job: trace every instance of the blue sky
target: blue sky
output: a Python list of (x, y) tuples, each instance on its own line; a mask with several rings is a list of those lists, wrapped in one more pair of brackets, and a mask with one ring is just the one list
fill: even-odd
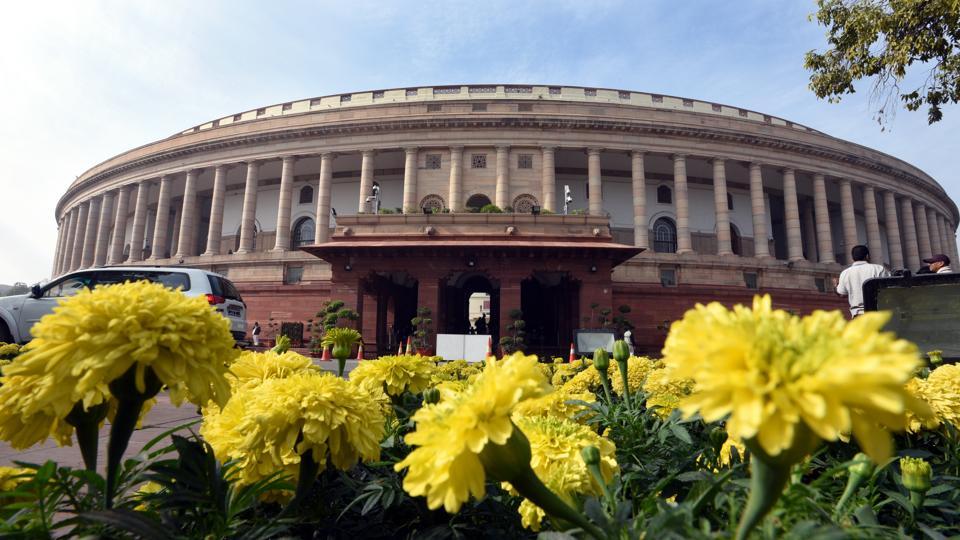
[(868, 83), (858, 86), (859, 93), (836, 105), (817, 100), (807, 88), (808, 74), (801, 65), (805, 51), (825, 47), (825, 30), (807, 19), (816, 8), (813, 0), (678, 1), (310, 2), (165, 1), (159, 2), (93, 1), (8, 4), (5, 8), (5, 29), (0, 35), (0, 102), (4, 109), (0, 123), (0, 283), (40, 280), (49, 274), (56, 236), (54, 206), (70, 181), (88, 168), (120, 152), (220, 116), (293, 99), (368, 89), (455, 83), (515, 82), (611, 87), (683, 96), (739, 106), (782, 117), (894, 155), (918, 166), (938, 180), (956, 201), (960, 198), (960, 181), (956, 173), (960, 109), (948, 107), (943, 122), (928, 127), (924, 114), (899, 111), (885, 132), (873, 120)]

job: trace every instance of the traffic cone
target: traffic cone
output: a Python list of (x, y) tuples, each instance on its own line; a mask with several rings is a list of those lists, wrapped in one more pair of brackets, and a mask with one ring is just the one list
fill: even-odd
[(487, 352), (486, 356), (489, 358), (494, 356), (493, 349), (493, 347), (492, 336), (488, 338), (488, 345)]
[(403, 343), (400, 343), (398, 347), (397, 355), (401, 357), (404, 353)]
[(320, 360), (323, 361), (331, 361), (331, 356), (330, 347), (326, 345), (323, 349), (322, 355)]
[(571, 342), (568, 360), (569, 363), (573, 363), (576, 359), (574, 344), (575, 343)]
[(405, 354), (409, 356), (413, 356), (413, 349), (412, 336), (408, 336)]
[(364, 359), (363, 346), (362, 342), (359, 346), (358, 351), (357, 360), (360, 361)]

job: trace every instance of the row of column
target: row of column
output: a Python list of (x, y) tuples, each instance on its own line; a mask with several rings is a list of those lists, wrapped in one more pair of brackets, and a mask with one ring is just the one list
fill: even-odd
[[(151, 179), (98, 195), (75, 206), (61, 218), (53, 273), (122, 262), (130, 204), (134, 204), (129, 263), (142, 261), (150, 190), (157, 180)], [(951, 224), (943, 216), (908, 198), (901, 198), (899, 209), (905, 235), (902, 252), (895, 193), (885, 190), (883, 200), (889, 252), (893, 267), (917, 264), (922, 256), (943, 252), (956, 257)], [(179, 222), (175, 224), (177, 247), (174, 258), (194, 256), (198, 220), (197, 181), (202, 169), (187, 171)], [(674, 154), (673, 161), (678, 254), (692, 252), (686, 155)], [(254, 160), (240, 163), (246, 170), (238, 254), (254, 251), (255, 221), (261, 161)], [(782, 169), (788, 259), (803, 260), (803, 250), (795, 170)], [(761, 163), (749, 164), (750, 194), (756, 257), (770, 257)], [(815, 230), (820, 263), (835, 263), (824, 174), (813, 173)], [(645, 152), (631, 152), (633, 206), (636, 246), (649, 249), (647, 229), (648, 216), (644, 164)], [(718, 255), (732, 255), (725, 170), (726, 159), (712, 158)], [(291, 235), (278, 233), (290, 229), (294, 166), (299, 156), (283, 156), (274, 251), (290, 250)], [(173, 175), (161, 176), (150, 260), (165, 259), (171, 243), (168, 234), (172, 194)], [(222, 235), (226, 176), (231, 164), (215, 166), (210, 219), (204, 256), (219, 255)], [(316, 243), (328, 241), (333, 153), (322, 153), (317, 191), (316, 218)], [(603, 214), (602, 193), (601, 148), (587, 148), (589, 214)], [(404, 150), (403, 210), (417, 212), (417, 171), (419, 148), (407, 146)], [(542, 208), (556, 213), (555, 147), (542, 147)], [(448, 208), (463, 207), (463, 146), (450, 147)], [(852, 181), (840, 179), (843, 240), (847, 247), (857, 244)], [(497, 146), (495, 204), (503, 208), (510, 203), (509, 146)], [(875, 189), (864, 184), (864, 212), (869, 246), (880, 246), (881, 240)], [(359, 212), (371, 210), (367, 200), (373, 186), (375, 150), (364, 150), (361, 157)]]

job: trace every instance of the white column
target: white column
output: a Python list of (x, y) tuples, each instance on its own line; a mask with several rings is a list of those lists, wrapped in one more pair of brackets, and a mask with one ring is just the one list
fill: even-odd
[(541, 147), (542, 158), (541, 195), (541, 202), (543, 209), (552, 212), (556, 212), (556, 197), (555, 188), (556, 184), (555, 169), (555, 149), (552, 147)]
[(600, 155), (603, 149), (597, 148), (588, 148), (588, 188), (589, 210), (589, 215), (602, 215), (603, 211), (602, 190), (602, 177), (601, 162)]
[(841, 209), (844, 243), (843, 253), (849, 262), (852, 248), (858, 244), (853, 196), (852, 191), (852, 185), (849, 179), (840, 179), (841, 205)]
[(258, 182), (258, 178), (260, 162), (256, 161), (250, 161), (246, 163), (247, 167), (243, 206), (242, 210), (240, 244), (236, 253), (240, 254), (247, 253), (254, 251)]
[(766, 209), (763, 189), (762, 172), (760, 163), (752, 162), (749, 167), (750, 175), (751, 206), (753, 222), (754, 236), (754, 248), (756, 257), (770, 257), (769, 251), (768, 240), (766, 226)]
[(834, 263), (835, 259), (833, 249), (831, 228), (825, 182), (825, 178), (823, 174), (817, 173), (814, 176), (814, 206), (819, 257), (819, 262), (824, 263)]
[(151, 255), (148, 260), (154, 260), (167, 258), (168, 242), (168, 235), (167, 230), (169, 222), (170, 207), (172, 194), (172, 186), (173, 178), (169, 175), (164, 175), (161, 180), (157, 209), (154, 225), (154, 232), (151, 250)]
[(725, 160), (722, 158), (716, 158), (712, 159), (713, 169), (714, 195), (717, 248), (718, 255), (733, 255), (731, 241), (727, 186), (725, 174)]
[(58, 276), (58, 269), (66, 234), (66, 217), (64, 216), (58, 221), (57, 234), (57, 239), (53, 256), (53, 260), (51, 272), (51, 278)]
[(417, 180), (418, 152), (418, 147), (404, 147), (405, 156), (403, 192), (403, 202), (402, 211), (405, 213), (418, 213), (417, 202), (418, 189)]
[(116, 210), (114, 216), (114, 227), (106, 262), (107, 265), (115, 265), (123, 262), (123, 252), (132, 186), (122, 186), (118, 191)]
[[(939, 244), (940, 248), (939, 253), (950, 254), (950, 244), (948, 238), (947, 224), (945, 219), (940, 213), (936, 213), (935, 217), (937, 225), (937, 229), (939, 236)], [(951, 264), (958, 264), (953, 262), (952, 257), (951, 258)]]
[(926, 207), (921, 203), (917, 203), (914, 210), (914, 213), (917, 224), (918, 246), (921, 258), (929, 258), (933, 253), (930, 237), (930, 231), (928, 225)]
[(80, 264), (81, 268), (88, 268), (92, 266), (94, 261), (95, 248), (97, 239), (97, 227), (99, 222), (99, 218), (101, 198), (98, 196), (90, 199), (85, 230), (83, 247), (81, 260)]
[(109, 244), (113, 213), (114, 211), (113, 205), (114, 195), (114, 191), (109, 191), (102, 195), (101, 207), (97, 235), (93, 264), (95, 266), (102, 266), (106, 264), (107, 255), (109, 248)]
[(509, 158), (510, 154), (509, 150), (509, 146), (497, 146), (496, 151), (497, 155), (496, 168), (495, 201), (495, 205), (502, 209), (510, 205), (510, 199)]
[(887, 235), (888, 249), (891, 261), (891, 267), (895, 269), (904, 268), (903, 252), (901, 246), (901, 240), (899, 232), (899, 223), (897, 215), (897, 210), (895, 198), (895, 194), (891, 191), (885, 191), (883, 195), (884, 199), (885, 227)]
[(793, 169), (787, 168), (783, 170), (783, 182), (785, 217), (785, 223), (788, 252), (788, 259), (792, 261), (798, 261), (803, 260), (801, 230), (795, 173)]
[(319, 183), (317, 191), (318, 195), (317, 201), (316, 220), (316, 243), (320, 244), (328, 241), (330, 232), (330, 205), (333, 162), (335, 155), (331, 153), (325, 153), (321, 155), (321, 165)]
[(358, 213), (373, 212), (373, 207), (366, 202), (366, 198), (372, 195), (372, 189), (374, 178), (374, 150), (365, 150), (362, 152), (361, 175)]
[(74, 250), (79, 241), (78, 237), (76, 233), (79, 223), (79, 208), (75, 207), (70, 210), (69, 216), (70, 216), (68, 235), (61, 263), (60, 274), (68, 272), (72, 269), (72, 259)]
[(134, 217), (134, 221), (131, 234), (131, 244), (128, 262), (138, 262), (142, 260), (143, 256), (147, 216), (148, 212), (148, 202), (150, 186), (149, 181), (141, 181), (138, 186)]
[(941, 240), (942, 236), (939, 230), (939, 226), (936, 211), (932, 208), (928, 208), (926, 211), (926, 220), (928, 224), (928, 233), (930, 240), (931, 254), (939, 254), (944, 253)]
[(291, 214), (292, 194), (294, 179), (294, 169), (296, 161), (296, 156), (286, 156), (282, 159), (281, 182), (278, 203), (275, 242), (274, 251), (286, 251), (290, 249), (291, 243)]
[(455, 146), (450, 148), (449, 194), (447, 203), (449, 211), (454, 212), (460, 211), (463, 207), (462, 194), (462, 166), (463, 146)]
[(196, 231), (197, 215), (197, 179), (202, 170), (198, 169), (189, 170), (186, 177), (184, 195), (182, 205), (178, 240), (177, 243), (177, 252), (174, 257), (178, 259), (185, 257), (196, 255), (195, 245), (197, 236)]
[(914, 269), (922, 263), (919, 251), (919, 245), (917, 235), (912, 201), (905, 196), (901, 201), (901, 207), (904, 232), (904, 247), (906, 254), (905, 265), (910, 269)]
[(220, 254), (223, 229), (223, 218), (225, 195), (226, 181), (226, 177), (228, 169), (228, 165), (219, 165), (215, 168), (214, 175), (214, 183), (212, 195), (210, 217), (207, 236), (206, 249), (202, 256), (212, 256)]
[(634, 245), (640, 248), (649, 249), (649, 244), (646, 202), (645, 168), (644, 163), (644, 152), (640, 151), (632, 151), (631, 158), (633, 209), (634, 235)]
[(865, 185), (863, 190), (864, 204), (864, 210), (866, 225), (868, 247), (872, 250), (875, 262), (880, 262), (882, 255), (882, 251), (881, 246), (882, 242), (880, 234), (878, 212), (876, 202), (876, 194), (873, 186)]
[(689, 225), (689, 208), (688, 191), (686, 169), (686, 156), (682, 154), (675, 154), (673, 157), (674, 171), (674, 183), (677, 225), (677, 253), (679, 254), (692, 252), (692, 242)]

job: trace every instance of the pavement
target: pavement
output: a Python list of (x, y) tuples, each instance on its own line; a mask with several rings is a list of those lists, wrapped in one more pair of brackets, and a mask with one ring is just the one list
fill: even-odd
[[(144, 417), (143, 424), (132, 436), (125, 455), (133, 455), (140, 451), (148, 442), (167, 431), (199, 419), (197, 407), (190, 403), (185, 403), (178, 407), (174, 406), (166, 393), (161, 393), (157, 398), (157, 402)], [(0, 441), (0, 466), (13, 466), (15, 461), (20, 461), (40, 464), (50, 459), (63, 466), (84, 467), (79, 448), (74, 440), (73, 446), (59, 447), (54, 440), (49, 439), (43, 443), (24, 450), (14, 450), (6, 441)], [(98, 471), (105, 471), (106, 450), (109, 434), (109, 423), (101, 429), (99, 438)], [(336, 362), (322, 362), (315, 360), (316, 364), (326, 370), (336, 371)], [(199, 429), (198, 424), (180, 429), (176, 433), (189, 434), (191, 429), (195, 431)], [(349, 360), (344, 371), (348, 373), (359, 363), (355, 360)]]

